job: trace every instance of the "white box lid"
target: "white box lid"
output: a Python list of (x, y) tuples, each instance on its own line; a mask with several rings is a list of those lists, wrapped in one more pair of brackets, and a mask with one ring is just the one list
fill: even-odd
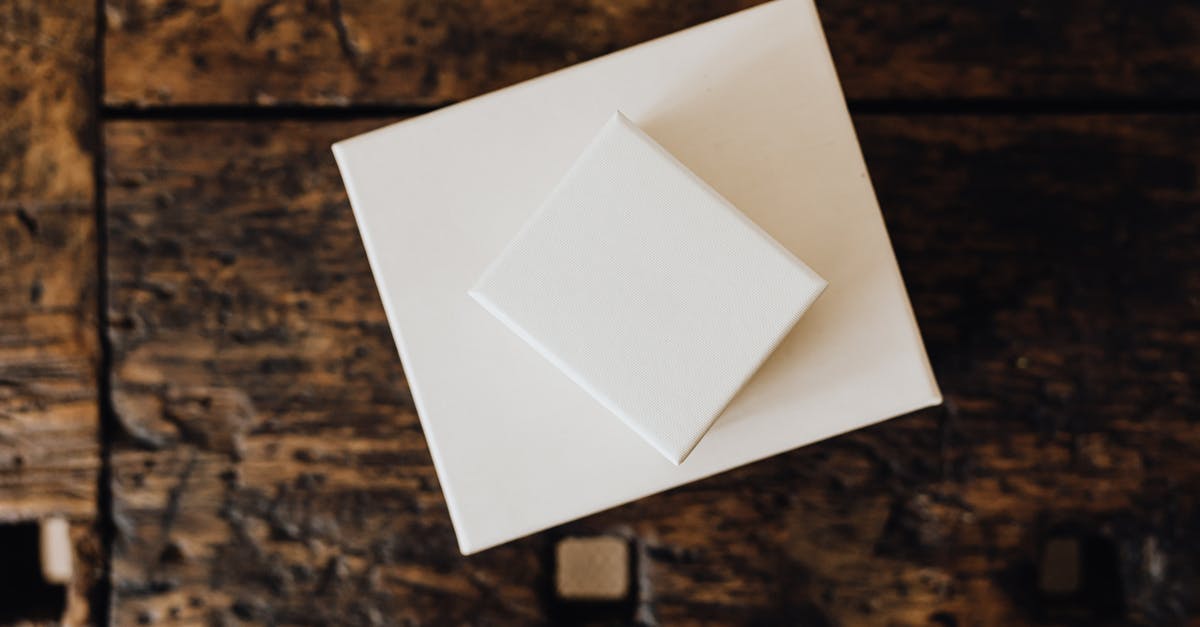
[(612, 115), (533, 217), (480, 278), (471, 295), (673, 463), (681, 463), (736, 393), (753, 374), (825, 288), (825, 282), (619, 112)]

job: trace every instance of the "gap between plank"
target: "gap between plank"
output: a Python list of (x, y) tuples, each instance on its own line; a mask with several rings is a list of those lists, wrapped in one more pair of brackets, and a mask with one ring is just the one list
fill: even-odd
[(89, 595), (89, 619), (99, 625), (111, 625), (113, 620), (113, 549), (116, 529), (113, 490), (113, 442), (116, 435), (117, 421), (112, 399), (112, 375), (113, 353), (109, 334), (108, 245), (106, 193), (106, 148), (104, 140), (105, 107), (103, 103), (104, 79), (104, 40), (106, 29), (105, 0), (95, 0), (92, 102), (91, 139), (93, 155), (93, 174), (97, 283), (97, 329), (100, 351), (97, 367), (97, 393), (99, 429), (100, 469), (98, 475), (96, 525), (101, 545), (101, 573)]

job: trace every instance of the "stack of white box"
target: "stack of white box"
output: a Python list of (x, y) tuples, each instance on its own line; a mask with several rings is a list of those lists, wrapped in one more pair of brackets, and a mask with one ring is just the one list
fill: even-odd
[(777, 1), (340, 143), (334, 147), (464, 554), (471, 553), (572, 519), (940, 401), (815, 12), (809, 0)]

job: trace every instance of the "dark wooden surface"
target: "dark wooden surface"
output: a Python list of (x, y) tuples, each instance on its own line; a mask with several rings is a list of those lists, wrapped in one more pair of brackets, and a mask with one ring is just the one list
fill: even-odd
[[(52, 515), (68, 518), (79, 562), (74, 583), (67, 589), (66, 620), (77, 623), (87, 620), (91, 603), (88, 596), (101, 578), (104, 549), (97, 524), (100, 451), (97, 366), (100, 353), (97, 308), (98, 283), (92, 151), (95, 18), (92, 6), (69, 7), (24, 0), (0, 2), (0, 525), (31, 521)], [(0, 569), (3, 565), (12, 547), (0, 546)]]
[[(1040, 538), (1057, 524), (1086, 524), (1118, 541), (1131, 568), (1152, 561), (1160, 574), (1129, 578), (1129, 618), (1147, 625), (1180, 620), (1197, 609), (1194, 526), (1200, 519), (1200, 433), (1195, 420), (1200, 320), (1194, 295), (1200, 284), (1200, 188), (1200, 116), (952, 117), (860, 116), (856, 121), (945, 396), (947, 407), (899, 419), (574, 523), (559, 531), (628, 534), (642, 552), (646, 621), (664, 624), (741, 623), (787, 617), (811, 624), (925, 625), (932, 616), (953, 616), (959, 624), (1022, 624), (1034, 618), (1032, 569)], [(125, 432), (116, 447), (118, 619), (221, 616), (284, 622), (341, 617), (522, 623), (546, 618), (538, 590), (547, 573), (547, 533), (469, 558), (460, 558), (328, 146), (331, 141), (378, 123), (115, 122), (106, 129), (115, 401)]]
[[(110, 2), (100, 8), (16, 1), (0, 7), (0, 101), (5, 102), (0, 181), (0, 522), (59, 514), (72, 519), (79, 567), (68, 624), (540, 624), (562, 618), (549, 590), (552, 542), (564, 534), (609, 533), (629, 538), (637, 558), (636, 622), (647, 625), (1200, 625), (1200, 105), (1200, 7), (1186, 3), (878, 3), (826, 0), (819, 5), (876, 187), (947, 404), (717, 476), (467, 558), (458, 555), (445, 506), (328, 145), (333, 140), (714, 17), (754, 2), (221, 2)], [(1117, 607), (1091, 618), (1095, 598), (1052, 599), (1038, 589), (1043, 545), (1064, 534), (1084, 538), (1111, 557)]]
[[(465, 0), (379, 2), (366, 0), (161, 2), (157, 0), (108, 0), (104, 102), (121, 107), (210, 104), (431, 105), (463, 99), (751, 6), (762, 0), (609, 1)], [(849, 99), (1134, 99), (1195, 100), (1200, 97), (1200, 5), (1187, 2), (1131, 2), (1124, 0), (1013, 1), (964, 3), (951, 0), (906, 0), (887, 2), (824, 0), (817, 3)]]

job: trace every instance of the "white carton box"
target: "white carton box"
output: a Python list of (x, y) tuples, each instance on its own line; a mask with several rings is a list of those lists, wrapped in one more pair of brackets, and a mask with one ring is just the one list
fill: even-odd
[[(809, 0), (779, 0), (339, 143), (334, 147), (463, 552), (470, 553), (771, 455), (941, 402), (814, 9)], [(715, 422), (684, 463), (675, 466), (614, 417), (607, 408), (472, 299), (467, 292), (529, 220), (592, 139), (599, 123), (617, 110), (627, 113), (655, 140), (830, 284), (824, 293)]]
[(736, 393), (790, 331), (827, 283), (618, 112), (612, 115), (532, 219), (485, 272), (470, 294), (672, 462), (681, 463)]

